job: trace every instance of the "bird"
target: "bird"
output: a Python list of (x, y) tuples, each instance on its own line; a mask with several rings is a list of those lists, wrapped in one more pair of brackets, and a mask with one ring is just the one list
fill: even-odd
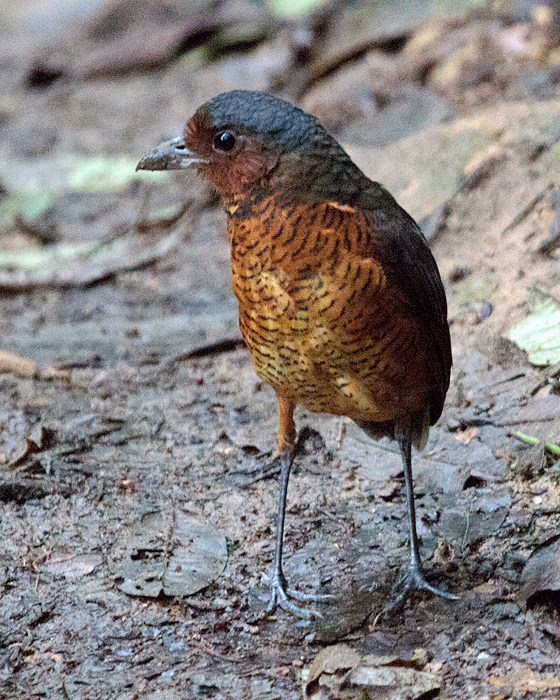
[(283, 569), (283, 545), (287, 490), (296, 441), (295, 408), (301, 404), (310, 411), (349, 417), (373, 440), (388, 437), (399, 444), (404, 473), (409, 535), (409, 562), (391, 609), (401, 607), (411, 592), (423, 589), (446, 599), (458, 597), (429, 584), (423, 571), (417, 534), (412, 471), (412, 447), (424, 448), (431, 427), (440, 417), (449, 385), (452, 357), (445, 292), (437, 264), (417, 223), (382, 185), (369, 179), (314, 116), (275, 95), (259, 91), (233, 90), (210, 99), (196, 110), (181, 135), (161, 144), (138, 162), (137, 170), (195, 170), (214, 186), (225, 208), (235, 294), (239, 302), (239, 328), (253, 359), (256, 374), (273, 388), (277, 398), (279, 422), (278, 443), (280, 481), (275, 550), (267, 610), (272, 613), (278, 607), (304, 620), (320, 614), (306, 605), (332, 598), (324, 594), (305, 593), (289, 587)]

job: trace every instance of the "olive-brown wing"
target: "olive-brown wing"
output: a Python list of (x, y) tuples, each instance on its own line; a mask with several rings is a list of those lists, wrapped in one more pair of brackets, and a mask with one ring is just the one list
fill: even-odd
[[(427, 242), (416, 223), (378, 183), (371, 183), (372, 197), (364, 197), (367, 208), (365, 212), (369, 225), (372, 244), (394, 293), (399, 295), (403, 304), (419, 319), (422, 328), (430, 382), (430, 424), (434, 424), (440, 417), (449, 384), (452, 356), (449, 329), (447, 321), (447, 304), (444, 288), (438, 268)], [(368, 198), (372, 205), (367, 207)]]

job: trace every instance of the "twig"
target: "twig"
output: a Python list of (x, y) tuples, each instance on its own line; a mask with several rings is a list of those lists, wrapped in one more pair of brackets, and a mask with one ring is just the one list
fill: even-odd
[(52, 379), (57, 378), (70, 379), (70, 372), (50, 367), (38, 367), (35, 361), (17, 355), (7, 351), (0, 350), (0, 372), (8, 372), (21, 377), (43, 379)]
[(66, 688), (66, 678), (64, 675), (62, 678), (61, 688), (64, 700), (71, 700)]
[(23, 217), (18, 215), (15, 218), (14, 222), (18, 228), (28, 235), (34, 237), (37, 241), (43, 245), (51, 244), (58, 241), (59, 237), (55, 228), (50, 226), (44, 226), (44, 227), (26, 221)]
[(538, 253), (544, 256), (550, 256), (550, 254), (560, 246), (560, 232), (555, 235), (549, 237), (542, 242), (537, 249)]
[(560, 375), (560, 361), (554, 365), (545, 369), (542, 373), (538, 381), (531, 389), (529, 393), (533, 396), (543, 387), (547, 385), (551, 380), (557, 379)]
[(185, 203), (175, 212), (169, 216), (163, 216), (157, 219), (147, 220), (149, 219), (142, 219), (137, 222), (136, 227), (138, 232), (145, 233), (157, 230), (169, 228), (179, 221), (186, 213), (190, 209), (194, 208), (193, 200), (190, 200)]
[(234, 350), (245, 345), (244, 340), (240, 337), (235, 337), (216, 341), (193, 349), (168, 360), (166, 364), (170, 366), (176, 363), (185, 361), (193, 358), (204, 357), (233, 351)]
[(60, 288), (83, 287), (109, 279), (121, 273), (148, 267), (166, 256), (180, 244), (182, 235), (180, 231), (175, 231), (166, 235), (147, 248), (143, 236), (136, 234), (129, 234), (92, 242), (82, 242), (74, 244), (55, 244), (41, 248), (41, 254), (32, 268), (21, 264), (22, 254), (3, 254), (3, 260), (0, 269), (0, 291), (12, 293), (30, 291), (40, 288)]
[(541, 418), (528, 419), (518, 420), (513, 420), (501, 422), (493, 422), (493, 427), (498, 428), (503, 428), (510, 427), (516, 425), (526, 425), (538, 423), (544, 423), (549, 422), (555, 420), (556, 417), (553, 413), (549, 416), (545, 416)]
[[(535, 446), (543, 443), (539, 438), (527, 435), (520, 432), (514, 432), (511, 436), (522, 442), (527, 445)], [(560, 457), (560, 446), (554, 443), (544, 442), (544, 449), (554, 455)]]
[(8, 372), (23, 377), (34, 377), (36, 373), (36, 365), (35, 361), (28, 359), (6, 351), (0, 350), (0, 372)]
[(535, 207), (553, 187), (553, 185), (549, 183), (536, 194), (521, 211), (517, 213), (510, 223), (503, 228), (501, 235), (504, 235), (521, 223), (532, 211)]

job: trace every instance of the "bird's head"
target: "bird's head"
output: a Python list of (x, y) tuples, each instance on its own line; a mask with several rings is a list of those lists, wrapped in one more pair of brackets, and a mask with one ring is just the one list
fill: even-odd
[(355, 168), (346, 154), (315, 118), (286, 101), (263, 92), (237, 90), (221, 94), (202, 105), (187, 123), (183, 135), (162, 144), (139, 162), (137, 169), (152, 170), (181, 169), (196, 169), (211, 182), (225, 199), (250, 192), (268, 182), (281, 191), (294, 188), (301, 189), (309, 179), (310, 186), (317, 187), (318, 182), (329, 170), (328, 165), (340, 161)]

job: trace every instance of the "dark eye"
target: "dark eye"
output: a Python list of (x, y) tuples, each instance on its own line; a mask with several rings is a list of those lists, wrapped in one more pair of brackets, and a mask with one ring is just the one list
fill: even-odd
[(225, 131), (221, 132), (214, 137), (213, 144), (214, 149), (220, 150), (225, 152), (230, 151), (234, 148), (236, 141), (235, 137), (231, 132)]

